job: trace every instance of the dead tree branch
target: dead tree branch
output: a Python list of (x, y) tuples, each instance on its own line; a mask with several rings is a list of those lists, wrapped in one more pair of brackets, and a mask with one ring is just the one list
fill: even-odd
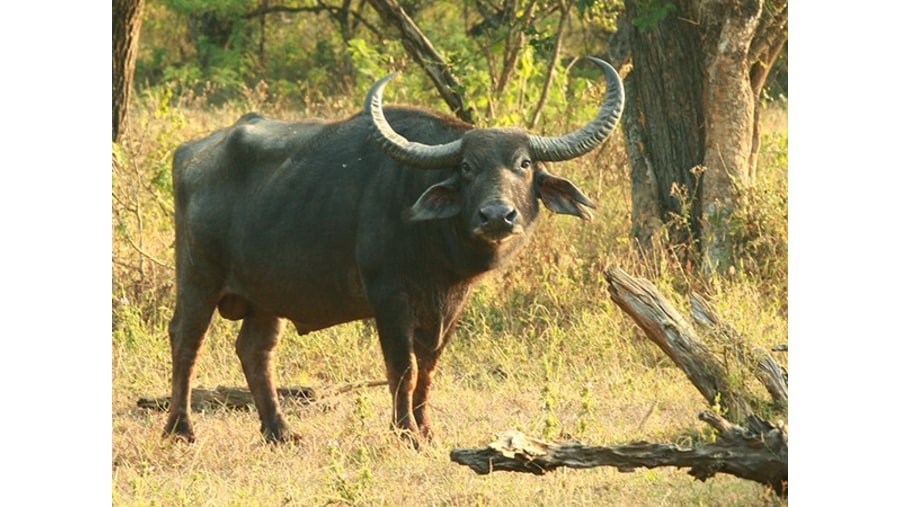
[(352, 17), (358, 23), (364, 26), (373, 34), (380, 36), (381, 32), (364, 18), (360, 13), (349, 8), (349, 2), (345, 2), (343, 6), (328, 5), (321, 2), (314, 6), (301, 6), (269, 5), (261, 6), (245, 14), (244, 19), (250, 19), (266, 16), (270, 14), (279, 13), (292, 13), (290, 14), (305, 13), (318, 14), (324, 12), (328, 13), (331, 17), (336, 19)]
[[(788, 471), (788, 441), (787, 426), (780, 422), (775, 426), (753, 415), (742, 384), (728, 379), (729, 368), (699, 338), (694, 328), (659, 292), (649, 281), (632, 277), (620, 269), (614, 268), (606, 272), (611, 297), (684, 372), (712, 406), (719, 406), (730, 421), (741, 421), (744, 426), (734, 424), (715, 411), (703, 411), (699, 418), (717, 431), (716, 442), (689, 448), (668, 444), (640, 442), (614, 446), (588, 446), (578, 442), (552, 443), (528, 437), (517, 431), (503, 433), (484, 449), (453, 449), (450, 456), (452, 461), (468, 466), (481, 475), (497, 471), (510, 471), (543, 474), (560, 467), (581, 468), (612, 466), (625, 473), (640, 467), (651, 468), (662, 466), (689, 467), (689, 474), (704, 481), (718, 473), (725, 473), (769, 486), (780, 495), (787, 495)], [(708, 302), (698, 295), (691, 296), (693, 318), (711, 333), (719, 345), (725, 345), (726, 357), (732, 357), (764, 384), (777, 405), (787, 406), (787, 374), (762, 348), (745, 346), (737, 330), (721, 320)]]
[(374, 8), (385, 23), (396, 28), (400, 33), (401, 41), (408, 54), (423, 68), (452, 112), (461, 120), (470, 123), (474, 123), (473, 110), (465, 105), (462, 96), (459, 92), (461, 85), (451, 71), (450, 65), (437, 51), (428, 39), (396, 0), (368, 0), (369, 4)]
[(748, 346), (742, 335), (732, 325), (722, 321), (710, 303), (698, 294), (691, 293), (690, 297), (691, 315), (694, 321), (708, 330), (708, 334), (726, 349), (740, 364), (745, 369), (752, 370), (754, 375), (766, 389), (772, 398), (776, 408), (782, 410), (787, 407), (788, 399), (787, 372), (771, 356), (767, 351), (757, 346)]
[(700, 339), (695, 329), (659, 292), (649, 281), (632, 277), (619, 268), (612, 268), (606, 272), (610, 295), (613, 301), (629, 315), (655, 344), (659, 346), (685, 373), (711, 406), (720, 405), (729, 420), (739, 423), (752, 413), (743, 391), (743, 387), (727, 382), (727, 370), (720, 360)]
[(686, 449), (675, 445), (643, 442), (614, 446), (590, 446), (575, 442), (563, 443), (552, 443), (528, 437), (517, 431), (507, 431), (483, 449), (453, 449), (450, 455), (451, 461), (467, 466), (480, 475), (498, 471), (524, 472), (541, 475), (560, 467), (587, 468), (602, 466), (614, 466), (621, 472), (631, 472), (638, 468), (654, 468), (663, 466), (690, 467), (689, 474), (703, 481), (720, 472), (761, 483), (770, 487), (781, 495), (787, 495), (788, 448), (786, 427), (773, 427), (757, 419), (757, 430), (750, 430), (732, 424), (713, 412), (707, 411), (700, 414), (700, 419), (714, 427), (719, 432), (716, 442)]

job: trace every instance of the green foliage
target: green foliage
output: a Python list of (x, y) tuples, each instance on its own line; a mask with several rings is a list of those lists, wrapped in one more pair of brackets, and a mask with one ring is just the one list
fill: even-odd
[(330, 472), (333, 491), (337, 494), (340, 503), (350, 505), (368, 505), (366, 494), (373, 480), (373, 473), (368, 464), (371, 460), (367, 447), (361, 447), (349, 455), (342, 449), (339, 441), (331, 440), (325, 445), (331, 459)]
[(594, 398), (593, 385), (590, 381), (581, 385), (579, 392), (579, 404), (578, 417), (576, 431), (578, 435), (589, 435), (590, 420), (594, 415)]
[(142, 38), (135, 73), (135, 82), (139, 90), (146, 86), (166, 86), (180, 95), (187, 92), (208, 94), (211, 101), (221, 102), (236, 97), (244, 85), (257, 79), (252, 54), (248, 52), (252, 43), (253, 28), (243, 16), (249, 4), (245, 2), (198, 2), (173, 0), (148, 4), (142, 34)]
[(181, 66), (166, 66), (162, 71), (162, 80), (169, 85), (170, 91), (177, 87), (183, 90), (194, 89), (200, 89), (204, 82), (204, 74), (202, 69), (195, 63), (188, 63)]
[(624, 10), (624, 0), (577, 0), (575, 4), (577, 10), (580, 17), (593, 25), (611, 33), (616, 30), (616, 18)]
[(360, 426), (364, 426), (367, 424), (371, 423), (372, 415), (371, 399), (365, 391), (360, 391), (354, 398), (354, 407), (353, 416)]
[(201, 12), (205, 12), (232, 19), (237, 19), (254, 7), (256, 2), (248, 0), (163, 0), (163, 4), (168, 6), (174, 11), (180, 14), (189, 15)]
[(546, 364), (547, 358), (545, 358), (545, 369), (544, 384), (540, 393), (540, 410), (543, 417), (541, 432), (542, 438), (549, 439), (558, 438), (561, 429), (561, 425), (557, 414), (559, 409), (557, 399), (556, 388), (554, 384), (551, 380), (550, 365)]
[[(355, 38), (347, 41), (347, 51), (353, 63), (356, 73), (355, 87), (357, 95), (362, 96), (367, 92), (374, 82), (391, 72), (405, 67), (407, 58), (401, 43), (397, 40), (387, 41), (381, 44), (374, 45), (362, 38)], [(424, 83), (420, 74), (412, 72), (404, 72), (402, 79), (403, 86), (398, 90), (396, 84), (390, 92), (392, 96), (404, 93), (406, 89), (427, 89), (431, 87)], [(401, 101), (410, 100), (407, 96), (396, 100)]]
[(644, 32), (650, 31), (654, 29), (672, 13), (677, 10), (676, 4), (670, 0), (637, 0), (634, 2), (636, 10), (635, 16), (630, 20), (639, 31)]
[[(432, 84), (419, 69), (414, 68), (393, 28), (383, 26), (371, 12), (363, 11), (367, 24), (350, 24), (338, 30), (338, 16), (332, 14), (282, 13), (268, 15), (263, 29), (262, 17), (251, 15), (260, 5), (253, 0), (151, 0), (147, 6), (135, 80), (138, 89), (163, 86), (173, 90), (176, 98), (186, 94), (204, 97), (209, 103), (219, 105), (242, 97), (265, 81), (266, 102), (286, 102), (301, 106), (354, 90), (357, 95), (364, 93), (374, 80), (393, 70), (404, 70), (404, 93), (399, 99), (441, 109), (445, 107)], [(558, 35), (558, 4), (538, 3), (533, 11), (524, 10), (524, 4), (516, 11), (491, 13), (457, 2), (444, 1), (404, 6), (416, 12), (415, 20), (450, 63), (454, 75), (461, 81), (460, 92), (483, 121), (494, 125), (523, 125), (531, 119), (548, 71), (547, 64)], [(564, 66), (570, 57), (601, 53), (603, 41), (613, 29), (615, 16), (622, 8), (621, 0), (582, 0), (574, 5), (581, 29), (570, 23), (562, 37), (572, 46), (586, 49), (564, 50), (542, 117), (556, 115), (567, 107)], [(500, 74), (508, 72), (507, 86), (498, 81)]]

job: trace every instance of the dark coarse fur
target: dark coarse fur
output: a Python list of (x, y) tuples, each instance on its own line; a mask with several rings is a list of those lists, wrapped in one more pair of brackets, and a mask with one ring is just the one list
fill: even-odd
[(233, 126), (179, 147), (174, 157), (177, 293), (176, 310), (170, 326), (173, 366), (172, 400), (165, 433), (193, 442), (194, 434), (189, 412), (190, 379), (197, 352), (216, 307), (225, 319), (244, 320), (235, 345), (268, 441), (282, 441), (300, 438), (288, 428), (276, 398), (269, 362), (284, 320), (292, 321), (301, 334), (349, 321), (374, 317), (382, 347), (393, 404), (392, 424), (416, 442), (432, 435), (427, 402), (434, 368), (453, 330), (475, 280), (509, 260), (526, 243), (538, 213), (538, 199), (555, 211), (587, 218), (590, 202), (569, 181), (548, 174), (530, 154), (526, 133), (518, 129), (475, 129), (446, 116), (409, 107), (385, 108), (386, 118), (397, 132), (411, 141), (432, 145), (463, 139), (462, 163), (452, 167), (425, 170), (403, 164), (386, 155), (372, 137), (370, 119), (362, 113), (341, 121), (281, 122), (253, 114), (244, 116)]

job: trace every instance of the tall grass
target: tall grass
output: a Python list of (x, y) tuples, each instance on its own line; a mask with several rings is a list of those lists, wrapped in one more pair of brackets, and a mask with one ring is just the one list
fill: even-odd
[[(582, 159), (556, 165), (552, 170), (576, 182), (599, 206), (592, 223), (544, 213), (530, 247), (508, 268), (479, 284), (438, 369), (433, 399), (437, 439), (418, 453), (408, 448), (388, 430), (390, 400), (386, 389), (363, 389), (308, 405), (287, 405), (287, 418), (306, 439), (302, 445), (274, 447), (262, 443), (255, 414), (214, 411), (196, 414), (197, 444), (176, 446), (159, 438), (166, 415), (136, 408), (137, 397), (167, 395), (170, 371), (167, 325), (173, 306), (173, 238), (170, 160), (176, 144), (234, 122), (247, 109), (286, 119), (314, 116), (339, 117), (357, 111), (361, 97), (349, 97), (294, 112), (266, 102), (257, 90), (247, 90), (243, 100), (213, 109), (200, 98), (148, 93), (138, 99), (125, 140), (115, 151), (112, 210), (113, 259), (112, 330), (113, 421), (112, 496), (114, 505), (588, 505), (769, 505), (781, 502), (759, 485), (721, 475), (701, 484), (681, 470), (657, 469), (624, 474), (609, 469), (561, 470), (542, 477), (503, 473), (482, 477), (448, 461), (451, 447), (482, 447), (499, 431), (515, 427), (531, 435), (609, 445), (641, 440), (689, 444), (709, 433), (695, 417), (706, 404), (682, 374), (609, 299), (602, 272), (613, 265), (652, 280), (677, 306), (687, 309), (687, 290), (700, 290), (750, 342), (768, 347), (787, 340), (786, 177), (786, 116), (777, 110), (767, 112), (760, 175), (753, 214), (746, 217), (749, 255), (735, 275), (704, 281), (693, 278), (663, 249), (645, 257), (636, 254), (631, 244), (629, 175), (623, 145), (618, 131), (602, 148)], [(384, 368), (373, 326), (359, 321), (303, 336), (288, 328), (275, 354), (278, 384), (322, 387), (383, 378)], [(196, 368), (194, 386), (245, 385), (233, 345), (239, 325), (215, 317)], [(547, 130), (573, 127), (559, 120)]]

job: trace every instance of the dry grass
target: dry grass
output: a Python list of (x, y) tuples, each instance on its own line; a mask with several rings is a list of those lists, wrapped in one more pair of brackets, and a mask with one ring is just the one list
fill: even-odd
[[(447, 460), (451, 448), (484, 445), (495, 430), (516, 426), (531, 434), (541, 433), (538, 387), (523, 389), (520, 383), (499, 384), (487, 395), (482, 389), (471, 389), (442, 377), (435, 399), (441, 437), (419, 453), (405, 447), (387, 428), (385, 416), (389, 408), (385, 391), (359, 394), (371, 408), (373, 414), (361, 423), (353, 396), (326, 406), (289, 410), (289, 417), (305, 438), (303, 445), (275, 447), (262, 443), (257, 434), (257, 422), (253, 414), (213, 413), (197, 416), (198, 442), (192, 446), (170, 445), (158, 439), (164, 415), (141, 413), (127, 408), (115, 416), (113, 465), (113, 504), (120, 505), (323, 505), (330, 503), (372, 505), (603, 505), (769, 505), (775, 501), (761, 486), (724, 476), (700, 484), (679, 470), (655, 470), (621, 474), (613, 470), (561, 470), (544, 477), (510, 474), (479, 476)], [(642, 430), (636, 430), (649, 404), (632, 398), (603, 404), (606, 412), (597, 416), (598, 437), (582, 440), (599, 443), (669, 436), (673, 425), (692, 425), (692, 414), (700, 400), (663, 401)], [(663, 388), (659, 396), (677, 396), (677, 388)]]
[[(409, 449), (388, 428), (389, 396), (386, 388), (370, 388), (330, 398), (309, 406), (287, 406), (288, 419), (306, 440), (299, 446), (272, 446), (262, 443), (255, 413), (212, 411), (195, 415), (198, 442), (188, 447), (160, 440), (165, 414), (136, 409), (137, 397), (167, 395), (170, 370), (166, 325), (171, 313), (173, 285), (171, 203), (166, 180), (171, 151), (181, 141), (231, 123), (247, 109), (261, 109), (269, 115), (296, 119), (301, 113), (266, 109), (249, 94), (245, 104), (215, 111), (187, 101), (170, 108), (165, 97), (148, 97), (134, 111), (131, 130), (121, 148), (122, 164), (113, 174), (112, 415), (112, 499), (114, 505), (492, 505), (781, 505), (781, 501), (760, 485), (720, 475), (702, 484), (678, 469), (641, 470), (627, 474), (608, 469), (562, 470), (540, 477), (507, 473), (480, 476), (448, 460), (452, 447), (483, 447), (497, 432), (515, 427), (531, 435), (609, 445), (641, 440), (689, 444), (710, 434), (695, 417), (705, 404), (686, 379), (609, 300), (602, 272), (614, 264), (636, 275), (651, 278), (679, 307), (686, 308), (685, 288), (702, 288), (717, 309), (752, 341), (764, 346), (787, 342), (786, 301), (773, 301), (763, 281), (751, 274), (709, 283), (694, 281), (663, 254), (650, 260), (635, 256), (628, 240), (630, 207), (627, 167), (620, 139), (614, 139), (597, 153), (554, 169), (575, 181), (601, 205), (592, 224), (545, 214), (531, 248), (509, 269), (480, 285), (438, 370), (433, 398), (438, 439), (418, 452)], [(383, 369), (377, 339), (370, 324), (352, 323), (302, 337), (289, 329), (277, 350), (276, 370), (280, 385), (336, 386), (344, 383), (383, 379)], [(245, 385), (233, 347), (238, 325), (215, 318), (202, 350), (193, 386)], [(786, 137), (786, 116), (766, 121), (767, 128)], [(777, 185), (786, 182), (786, 167), (772, 167)], [(311, 113), (341, 117), (341, 110), (322, 109)]]

